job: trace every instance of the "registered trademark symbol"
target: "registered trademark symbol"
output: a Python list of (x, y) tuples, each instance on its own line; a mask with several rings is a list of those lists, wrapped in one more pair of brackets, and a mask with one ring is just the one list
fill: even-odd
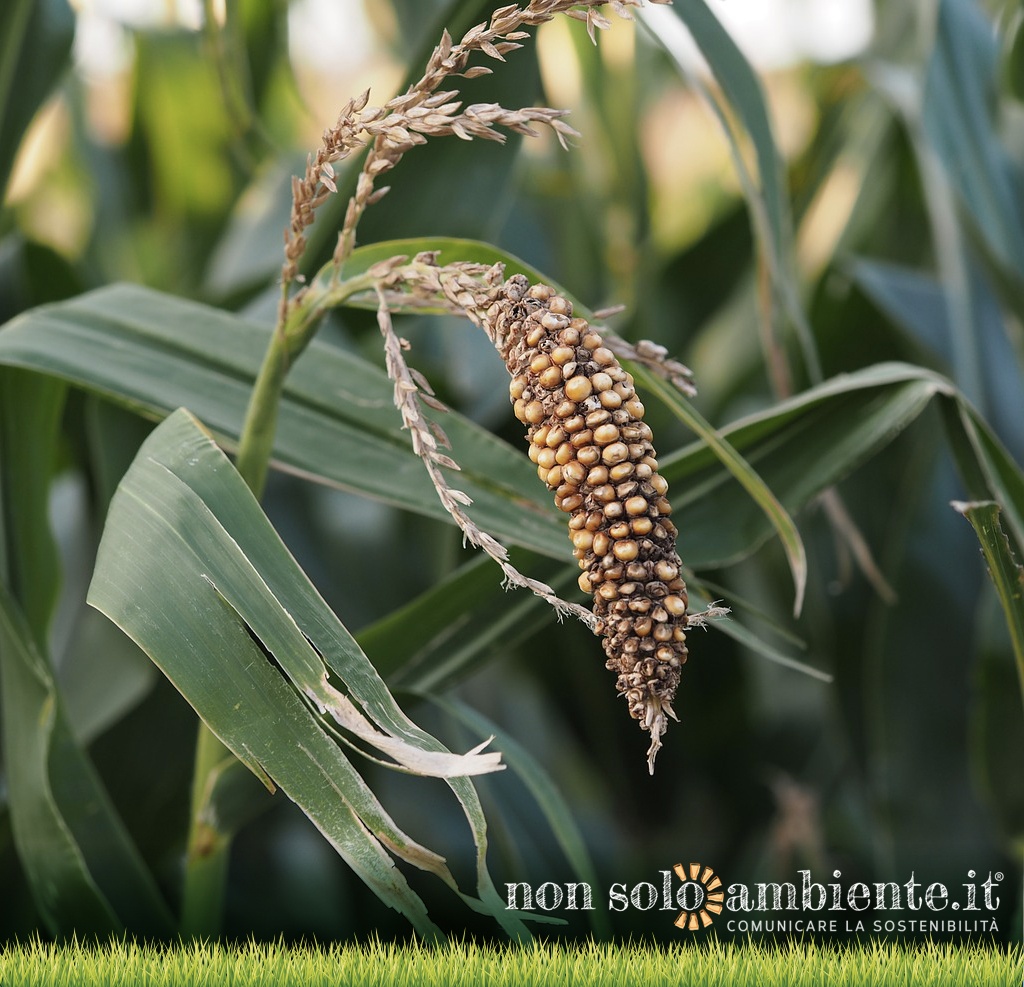
[(958, 902), (953, 902), (952, 905), (952, 909), (954, 910), (958, 910), (960, 906)]
[(1004, 874), (1001, 872), (996, 872), (995, 876), (995, 880), (998, 881), (1002, 881), (1004, 878)]

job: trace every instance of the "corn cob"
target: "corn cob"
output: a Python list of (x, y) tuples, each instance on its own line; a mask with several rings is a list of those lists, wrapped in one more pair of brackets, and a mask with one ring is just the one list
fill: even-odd
[(569, 534), (582, 572), (578, 580), (582, 590), (593, 595), (593, 608), (607, 658), (606, 667), (617, 674), (617, 688), (628, 702), (630, 715), (652, 736), (647, 758), (651, 773), (672, 706), (682, 664), (686, 661), (687, 593), (675, 544), (677, 530), (668, 517), (667, 483), (659, 473), (649, 427), (643, 422), (644, 408), (636, 394), (631, 376), (585, 319), (573, 316), (571, 303), (544, 284), (531, 285), (518, 274), (507, 280), (488, 312), (489, 327), (511, 375), (510, 395), (516, 417), (528, 426), (529, 454), (541, 478), (554, 493), (556, 507), (570, 515)]

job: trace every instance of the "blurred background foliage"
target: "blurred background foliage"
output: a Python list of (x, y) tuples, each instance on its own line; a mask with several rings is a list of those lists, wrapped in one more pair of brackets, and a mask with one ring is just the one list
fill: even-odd
[[(1024, 716), (1009, 635), (970, 527), (948, 504), (966, 495), (932, 406), (797, 518), (809, 557), (806, 603), (796, 620), (786, 561), (777, 541), (743, 537), (742, 557), (699, 575), (757, 631), (760, 650), (716, 630), (695, 634), (673, 725), (653, 779), (644, 770), (644, 738), (627, 717), (593, 637), (520, 596), (503, 594), (493, 565), (471, 559), (451, 526), (332, 488), (276, 474), (264, 505), (289, 547), (417, 720), (461, 750), (494, 731), (514, 770), (482, 779), (495, 882), (568, 880), (581, 874), (632, 885), (683, 859), (707, 862), (727, 881), (783, 880), (801, 866), (852, 880), (961, 881), (1002, 871), (1001, 936), (1020, 936), (1024, 820)], [(985, 417), (1018, 465), (1024, 457), (1024, 210), (1019, 198), (1024, 149), (1024, 30), (1016, 2), (849, 3), (850, 20), (831, 30), (814, 19), (830, 4), (677, 2), (678, 15), (693, 26), (710, 9), (728, 21), (756, 69), (718, 62), (713, 76), (676, 19), (667, 51), (650, 37), (665, 21), (617, 22), (592, 47), (581, 24), (558, 19), (490, 78), (465, 84), (467, 100), (568, 107), (582, 137), (568, 154), (546, 136), (506, 146), (435, 140), (395, 171), (392, 193), (365, 216), (359, 242), (427, 235), (479, 238), (524, 259), (594, 308), (621, 303), (620, 333), (661, 343), (696, 371), (698, 410), (717, 426), (765, 409), (823, 379), (896, 359), (946, 374)], [(123, 5), (13, 0), (0, 13), (0, 319), (116, 281), (135, 282), (272, 322), (290, 179), (346, 99), (368, 87), (380, 102), (417, 74), (445, 23), (456, 36), (491, 11), (481, 0), (234, 0)], [(67, 719), (173, 911), (179, 904), (195, 731), (195, 715), (165, 679), (83, 602), (109, 497), (151, 425), (128, 411), (72, 389), (59, 422), (58, 458), (42, 468), (63, 583), (48, 643)], [(240, 818), (230, 862), (224, 930), (240, 936), (406, 934), (406, 923), (374, 898), (295, 807), (281, 795)], [(484, 336), (460, 320), (410, 317), (399, 328), (413, 343), (411, 359), (452, 407), (520, 447), (503, 368)], [(450, 833), (465, 826), (451, 797), (370, 765), (366, 773), (400, 824), (465, 870), (473, 861)], [(0, 785), (0, 935), (25, 935), (42, 924), (13, 844), (4, 784)], [(383, 364), (372, 313), (335, 313), (320, 334), (332, 344)], [(310, 273), (330, 255), (344, 202), (341, 195), (323, 208), (307, 259)], [(648, 414), (663, 457), (691, 441), (681, 423), (653, 399)], [(470, 912), (411, 876), (443, 928), (475, 928)], [(590, 915), (597, 932), (662, 934), (661, 923), (638, 911), (608, 918)], [(0, 377), (8, 451), (23, 425), (15, 377)], [(443, 603), (451, 638), (408, 663)], [(763, 658), (767, 644), (833, 677), (831, 683)], [(520, 564), (555, 580), (566, 568), (524, 553)], [(706, 524), (727, 533), (735, 519), (706, 504)], [(703, 41), (709, 60), (727, 57), (711, 26)], [(820, 371), (792, 326), (809, 325)], [(753, 215), (742, 173), (761, 176)], [(18, 526), (10, 477), (4, 523)]]

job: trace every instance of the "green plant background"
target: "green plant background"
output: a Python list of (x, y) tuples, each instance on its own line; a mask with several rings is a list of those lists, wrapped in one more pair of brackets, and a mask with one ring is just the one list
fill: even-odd
[[(353, 307), (334, 312), (289, 378), (264, 506), (271, 523), (344, 627), (330, 638), (359, 669), (362, 650), (415, 722), (461, 752), (493, 734), (509, 770), (478, 778), (493, 881), (645, 882), (680, 859), (706, 862), (727, 881), (784, 880), (802, 867), (852, 880), (961, 881), (1002, 871), (1001, 938), (1020, 938), (1024, 802), (1024, 667), (1019, 568), (1024, 532), (1024, 208), (1019, 200), (1024, 56), (1015, 5), (951, 0), (916, 6), (878, 0), (874, 43), (857, 62), (755, 75), (702, 0), (677, 0), (671, 12), (690, 29), (714, 73), (688, 78), (642, 22), (592, 47), (581, 24), (544, 28), (580, 77), (576, 148), (432, 141), (395, 169), (391, 192), (359, 226), (362, 264), (399, 251), (375, 242), (417, 237), (449, 259), (520, 258), (592, 309), (624, 302), (613, 324), (626, 339), (652, 338), (694, 369), (700, 393), (691, 406), (647, 378), (647, 408), (698, 592), (734, 608), (730, 622), (693, 636), (677, 710), (653, 779), (646, 774), (643, 736), (625, 714), (594, 638), (525, 594), (503, 592), (496, 566), (464, 549), (399, 428), (373, 315)], [(289, 61), (285, 4), (229, 0), (223, 28), (134, 30), (120, 134), (101, 138), (91, 114), (104, 96), (72, 61), (73, 15), (62, 0), (13, 0), (0, 13), (0, 184), (25, 160), (38, 113), (58, 114), (21, 194), (8, 194), (0, 224), (0, 352), (0, 652), (4, 769), (0, 794), (0, 935), (129, 930), (330, 937), (408, 934), (409, 925), (311, 825), (340, 804), (327, 781), (293, 785), (271, 797), (248, 771), (226, 760), (208, 799), (213, 837), (231, 848), (222, 898), (196, 922), (182, 914), (196, 727), (197, 681), (210, 674), (208, 722), (222, 715), (213, 645), (171, 649), (185, 672), (145, 655), (84, 600), (110, 612), (132, 597), (127, 559), (142, 541), (143, 517), (110, 509), (118, 484), (136, 459), (122, 496), (153, 508), (152, 609), (210, 605), (203, 620), (221, 627), (205, 574), (162, 554), (199, 499), (254, 561), (274, 536), (248, 507), (243, 536), (219, 512), (221, 496), (196, 483), (173, 504), (138, 471), (148, 463), (187, 473), (183, 449), (221, 463), (182, 405), (231, 453), (271, 325), (290, 177), (324, 125)], [(412, 314), (398, 320), (412, 362), (459, 415), (444, 421), (478, 510), (524, 571), (576, 592), (565, 529), (525, 456), (501, 364), (483, 335), (461, 320)], [(402, 831), (445, 856), (460, 888), (472, 885), (483, 824), (466, 785), (400, 775), (357, 757), (352, 761)], [(382, 43), (414, 79), (445, 24), (455, 37), (491, 12), (480, 0), (375, 3)], [(559, 105), (544, 85), (563, 92), (531, 40), (490, 78), (465, 83), (466, 101)], [(403, 867), (410, 893), (430, 911), (419, 930), (496, 930), (435, 879)], [(564, 934), (675, 934), (662, 914), (573, 916)], [(311, 232), (307, 274), (328, 260), (356, 169), (347, 170)], [(768, 486), (745, 491), (707, 444), (701, 421), (713, 422)], [(326, 737), (292, 691), (273, 675), (283, 708)], [(782, 155), (773, 136), (796, 110), (804, 136)], [(239, 657), (272, 650), (270, 630), (226, 647)], [(949, 502), (998, 502), (1000, 514), (969, 508), (979, 536)], [(693, 146), (667, 171), (659, 146)], [(295, 618), (334, 672), (331, 653)], [(283, 738), (269, 713), (260, 737)], [(978, 537), (1005, 595), (988, 576)]]

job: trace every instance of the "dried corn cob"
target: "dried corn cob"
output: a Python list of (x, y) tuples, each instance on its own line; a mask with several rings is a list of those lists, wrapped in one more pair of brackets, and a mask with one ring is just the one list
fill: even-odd
[(672, 706), (682, 664), (686, 661), (687, 593), (675, 544), (676, 528), (668, 518), (667, 483), (659, 473), (649, 428), (630, 376), (584, 318), (573, 318), (571, 303), (543, 284), (532, 285), (518, 274), (507, 280), (488, 314), (489, 327), (512, 377), (510, 392), (516, 417), (529, 427), (530, 456), (560, 509), (570, 515), (570, 535), (581, 570), (579, 586), (592, 597), (609, 669), (617, 674), (617, 688), (627, 699), (630, 713), (651, 736), (648, 760), (651, 773)]

